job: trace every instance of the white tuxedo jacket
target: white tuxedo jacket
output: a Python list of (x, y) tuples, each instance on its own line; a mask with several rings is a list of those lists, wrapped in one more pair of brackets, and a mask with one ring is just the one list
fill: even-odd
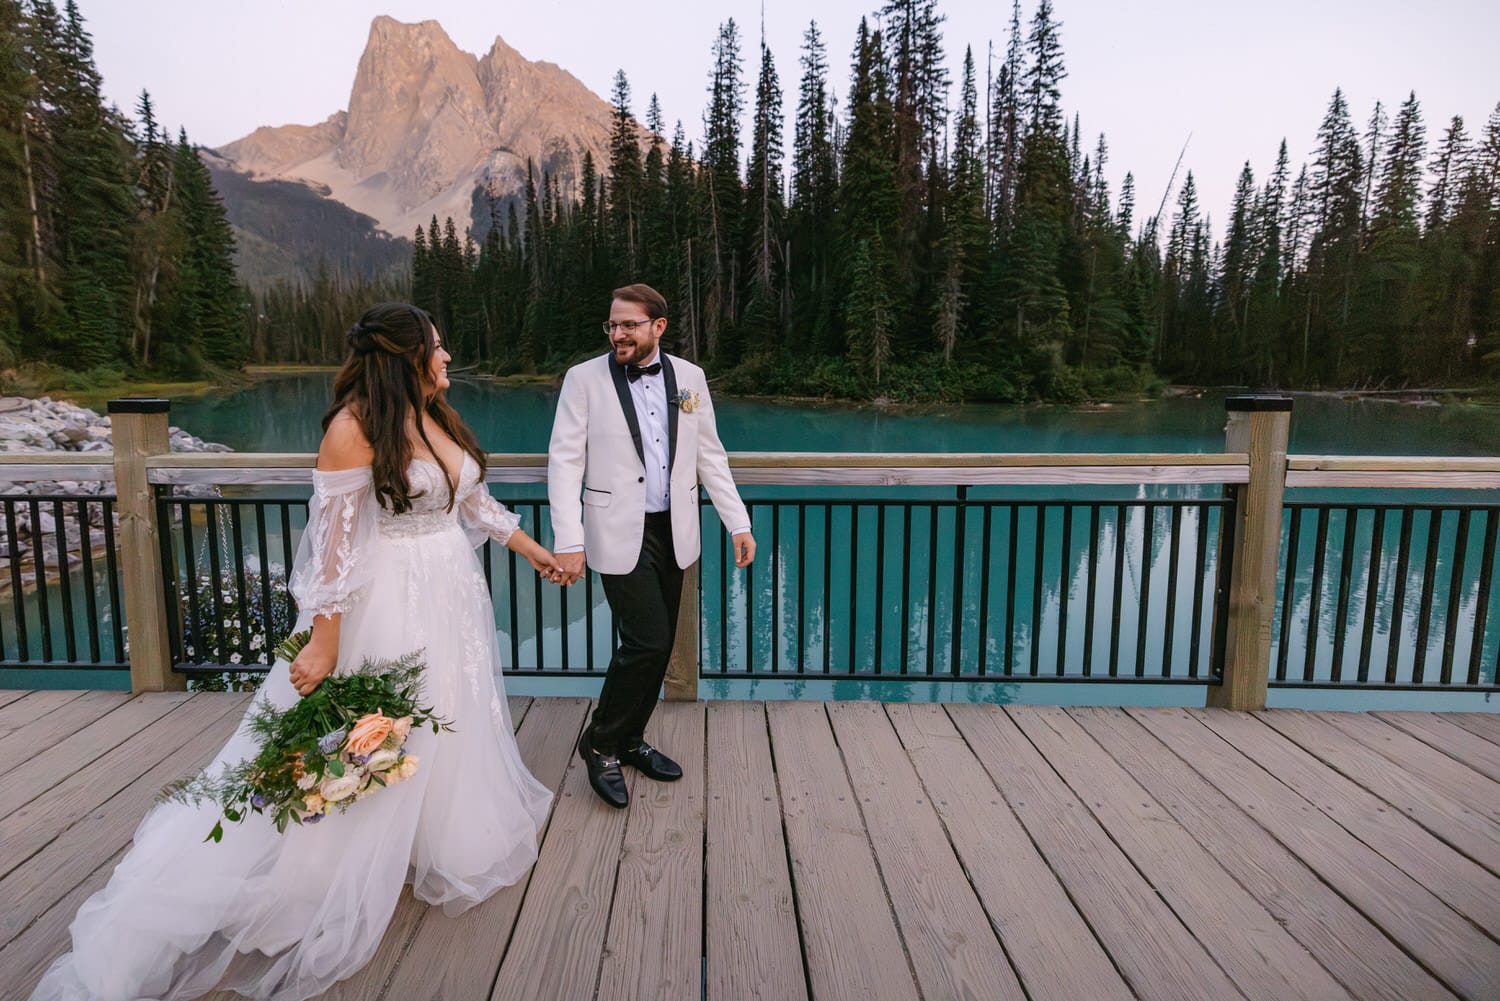
[[(625, 370), (608, 353), (574, 366), (565, 374), (549, 446), (548, 490), (555, 549), (584, 546), (588, 566), (601, 574), (621, 575), (633, 571), (639, 559), (643, 537), (646, 482), (641, 432)], [(707, 489), (720, 518), (730, 532), (752, 524), (735, 487), (715, 422), (706, 378), (701, 367), (659, 351), (668, 403), (670, 517), (677, 563), (685, 569), (698, 558), (701, 547), (698, 506), (700, 484)], [(685, 407), (677, 402), (682, 393), (692, 394), (692, 402)]]

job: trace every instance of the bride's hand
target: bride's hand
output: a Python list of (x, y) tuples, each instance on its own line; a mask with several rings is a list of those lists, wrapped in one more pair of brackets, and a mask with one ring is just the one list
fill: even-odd
[(562, 583), (563, 576), (556, 557), (548, 550), (538, 545), (535, 550), (527, 553), (526, 558), (532, 567), (545, 579), (554, 583)]
[(336, 650), (330, 652), (310, 642), (297, 656), (290, 665), (290, 681), (301, 696), (307, 696), (317, 689), (321, 683), (334, 669), (336, 662)]

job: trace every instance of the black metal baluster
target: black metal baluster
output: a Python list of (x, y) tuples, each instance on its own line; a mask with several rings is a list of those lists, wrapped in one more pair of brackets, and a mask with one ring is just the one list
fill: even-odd
[(1100, 505), (1091, 502), (1088, 506), (1089, 512), (1089, 551), (1087, 600), (1085, 604), (1085, 622), (1082, 658), (1082, 675), (1089, 678), (1092, 674), (1092, 652), (1097, 594), (1099, 513)]
[(1066, 668), (1067, 630), (1067, 615), (1070, 592), (1072, 566), (1071, 553), (1072, 507), (1066, 504), (1060, 506), (1062, 521), (1059, 592), (1059, 610), (1055, 672), (1058, 677), (1064, 676)]
[(1334, 643), (1330, 679), (1333, 683), (1341, 683), (1345, 643), (1348, 626), (1348, 607), (1352, 585), (1353, 547), (1358, 518), (1358, 508), (1344, 509), (1344, 528), (1340, 561), (1340, 572), (1334, 621)]
[(1388, 643), (1386, 671), (1386, 682), (1393, 685), (1397, 682), (1399, 667), (1399, 646), (1404, 624), (1404, 604), (1410, 553), (1412, 522), (1412, 508), (1402, 508), (1401, 517), (1397, 565), (1395, 573), (1395, 587)]
[(957, 504), (955, 513), (954, 578), (952, 602), (952, 651), (950, 667), (950, 674), (956, 679), (961, 675), (962, 643), (962, 624), (965, 617), (964, 598), (964, 576), (966, 545), (966, 526), (967, 486), (960, 484), (957, 488)]
[(1275, 678), (1279, 682), (1286, 682), (1292, 617), (1294, 610), (1294, 590), (1300, 554), (1300, 531), (1302, 510), (1293, 504), (1286, 507), (1290, 523), (1284, 571), (1283, 590), (1281, 602), (1281, 617)]
[(797, 647), (797, 673), (804, 677), (806, 673), (806, 603), (805, 599), (807, 551), (806, 538), (806, 502), (798, 502), (797, 507), (797, 548), (798, 552), (797, 563), (797, 627), (795, 632)]
[[(1208, 588), (1207, 570), (1209, 526), (1215, 507), (1207, 503), (1201, 503), (1197, 506), (1198, 518), (1195, 558), (1195, 570), (1189, 644), (1189, 677), (1195, 679), (1200, 676), (1200, 654), (1202, 627), (1202, 617), (1205, 593)], [(1210, 674), (1214, 666), (1210, 664)]]
[(1145, 675), (1145, 657), (1148, 635), (1152, 564), (1151, 560), (1154, 537), (1154, 525), (1156, 506), (1148, 502), (1143, 509), (1143, 529), (1141, 567), (1141, 581), (1139, 591), (1139, 603), (1137, 613), (1137, 634), (1135, 676), (1142, 679)]
[(219, 507), (214, 501), (205, 501), (205, 509), (208, 521), (206, 541), (208, 548), (211, 584), (211, 603), (214, 619), (214, 659), (211, 663), (222, 665), (227, 662), (224, 621), (225, 615), (224, 598), (221, 584), (223, 575), (222, 556), (219, 543)]
[[(534, 572), (531, 575), (533, 583), (536, 653), (536, 669), (540, 671), (545, 669), (543, 592), (541, 575)], [(541, 524), (541, 509), (539, 503), (534, 502), (531, 504), (533, 524)]]
[[(47, 584), (46, 564), (41, 525), (39, 501), (33, 497), (28, 504), (30, 516), (32, 547), (32, 559), (35, 576), (38, 615), (39, 619), (43, 661), (54, 660), (51, 621)], [(17, 594), (22, 594), (18, 588)]]
[[(284, 581), (290, 582), (293, 563), (292, 529), (290, 504), (284, 502), (279, 505), (282, 527), (281, 540), (283, 560)], [(294, 622), (296, 611), (289, 586), (282, 589), (282, 599), (285, 603), (288, 622)]]
[(903, 556), (902, 563), (901, 620), (902, 624), (901, 639), (901, 674), (909, 673), (910, 619), (911, 604), (911, 538), (912, 506), (909, 502), (902, 505), (903, 514), (901, 544)]
[(822, 597), (823, 605), (822, 624), (823, 672), (826, 676), (831, 671), (831, 618), (832, 612), (831, 579), (831, 561), (832, 547), (831, 543), (832, 503), (823, 503), (823, 584)]
[[(89, 642), (90, 660), (94, 663), (102, 663), (101, 650), (100, 619), (97, 603), (97, 590), (92, 553), (93, 546), (88, 511), (88, 501), (79, 501), (81, 556), (84, 581), (85, 609), (88, 624), (87, 633)], [(0, 639), (0, 651), (3, 651), (4, 641)], [(106, 568), (110, 564), (106, 558)]]
[(1428, 521), (1422, 590), (1417, 619), (1418, 633), (1415, 645), (1412, 684), (1423, 684), (1435, 584), (1436, 565), (1445, 511), (1439, 508), (1430, 508)]
[(242, 526), (241, 505), (237, 503), (231, 503), (229, 507), (231, 527), (231, 537), (234, 551), (236, 596), (236, 608), (239, 614), (240, 664), (250, 663), (249, 635), (251, 628), (250, 618), (248, 614), (248, 590), (244, 564), (243, 530)]
[(1014, 651), (1016, 643), (1016, 601), (1015, 597), (1016, 589), (1019, 505), (1013, 502), (1007, 505), (1009, 522), (1008, 529), (1006, 612), (1006, 640), (1004, 666), (1004, 675), (1009, 676), (1014, 673)]
[(1045, 555), (1046, 537), (1046, 505), (1038, 504), (1033, 506), (1035, 513), (1035, 525), (1033, 555), (1033, 587), (1031, 597), (1031, 621), (1029, 671), (1030, 676), (1035, 677), (1039, 675), (1040, 632), (1042, 605), (1043, 568)]
[(1486, 523), (1482, 547), (1482, 558), (1467, 681), (1469, 685), (1480, 685), (1480, 675), (1489, 606), (1491, 598), (1492, 579), (1497, 538), (1497, 524), (1500, 520), (1500, 508), (1490, 507), (1485, 509)]
[(929, 506), (929, 554), (927, 612), (926, 660), (926, 676), (930, 678), (935, 674), (936, 619), (937, 585), (938, 520), (939, 510), (936, 506)]
[[(881, 503), (875, 505), (876, 527), (875, 566), (876, 581), (875, 586), (874, 658), (874, 673), (878, 675), (882, 672), (883, 658), (883, 626), (885, 615), (885, 593), (884, 586), (886, 505)], [(898, 670), (905, 674), (905, 660), (904, 656)]]
[(1109, 666), (1108, 673), (1111, 678), (1118, 677), (1119, 642), (1122, 608), (1123, 575), (1125, 556), (1125, 505), (1115, 504), (1115, 535), (1110, 647)]
[(1365, 612), (1361, 636), (1360, 654), (1357, 666), (1357, 680), (1362, 685), (1368, 683), (1374, 631), (1378, 602), (1377, 603), (1386, 513), (1386, 507), (1372, 508), (1372, 535), (1369, 550), (1369, 568), (1366, 581)]
[(266, 521), (268, 506), (264, 503), (256, 503), (255, 508), (256, 541), (261, 593), (262, 620), (264, 628), (264, 650), (256, 658), (258, 662), (271, 663), (275, 657), (271, 652), (280, 641), (286, 637), (274, 631), (273, 601), (271, 583), (271, 564)]
[[(59, 569), (59, 595), (63, 612), (64, 646), (66, 660), (77, 663), (76, 623), (73, 609), (71, 577), (68, 555), (66, 520), (62, 499), (53, 498), (52, 503)], [(86, 549), (87, 540), (86, 534), (82, 541)], [(45, 587), (44, 581), (40, 586)]]
[(1169, 678), (1173, 675), (1172, 653), (1175, 629), (1176, 603), (1178, 584), (1179, 542), (1181, 532), (1182, 510), (1181, 504), (1174, 504), (1171, 508), (1168, 575), (1162, 659), (1162, 677)]
[(1308, 635), (1304, 661), (1303, 680), (1310, 682), (1316, 679), (1316, 656), (1320, 630), (1320, 611), (1323, 579), (1326, 565), (1326, 549), (1329, 518), (1329, 510), (1325, 507), (1318, 507), (1314, 559), (1314, 571), (1311, 588), (1308, 624)]
[(981, 547), (979, 627), (977, 673), (982, 677), (987, 674), (987, 653), (990, 598), (990, 570), (992, 535), (992, 522), (995, 509), (993, 505), (986, 505), (982, 508), (983, 516)]
[(1449, 598), (1445, 624), (1444, 646), (1440, 671), (1440, 683), (1446, 686), (1451, 684), (1456, 642), (1456, 632), (1460, 613), (1463, 588), (1463, 572), (1467, 560), (1468, 538), (1470, 529), (1471, 509), (1466, 507), (1459, 510), (1450, 581)]
[[(116, 546), (113, 519), (113, 503), (107, 498), (103, 503), (103, 525), (105, 536), (105, 545), (107, 553), (106, 570), (110, 597), (111, 619), (115, 659), (120, 662), (126, 660), (119, 576), (117, 571), (118, 553)], [(170, 531), (170, 523), (162, 528), (164, 535)], [(175, 601), (168, 601), (168, 609), (175, 608)], [(165, 579), (169, 584), (174, 578), (169, 575)]]

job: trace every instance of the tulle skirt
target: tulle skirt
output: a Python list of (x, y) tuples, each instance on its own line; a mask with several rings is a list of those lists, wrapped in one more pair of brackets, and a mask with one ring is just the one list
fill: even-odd
[[(483, 572), (462, 530), (451, 521), (438, 531), (382, 540), (371, 548), (379, 570), (342, 619), (338, 672), (357, 667), (365, 657), (390, 659), (422, 647), (426, 664), (424, 699), (453, 722), (452, 732), (412, 731), (406, 748), (421, 758), (416, 774), (314, 824), (277, 833), (268, 818), (253, 814), (243, 824), (225, 824), (222, 843), (203, 843), (219, 814), (213, 805), (160, 804), (145, 817), (106, 887), (84, 903), (71, 927), (73, 950), (53, 964), (33, 995), (33, 1001), (121, 1001), (187, 999), (224, 986), (252, 998), (294, 1001), (316, 995), (366, 964), (377, 950), (404, 883), (410, 882), (418, 898), (458, 914), (523, 876), (536, 858), (537, 837), (552, 797), (520, 761), (504, 696), (492, 609)], [(297, 700), (285, 662), (275, 664), (256, 698), (284, 707)], [(209, 767), (214, 770), (252, 755), (255, 743), (243, 724)]]

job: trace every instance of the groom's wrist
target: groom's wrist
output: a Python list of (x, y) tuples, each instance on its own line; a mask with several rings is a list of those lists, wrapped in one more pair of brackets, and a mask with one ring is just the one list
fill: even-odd
[(560, 555), (583, 552), (585, 547), (580, 545), (578, 546), (560, 547), (553, 549), (554, 555)]

